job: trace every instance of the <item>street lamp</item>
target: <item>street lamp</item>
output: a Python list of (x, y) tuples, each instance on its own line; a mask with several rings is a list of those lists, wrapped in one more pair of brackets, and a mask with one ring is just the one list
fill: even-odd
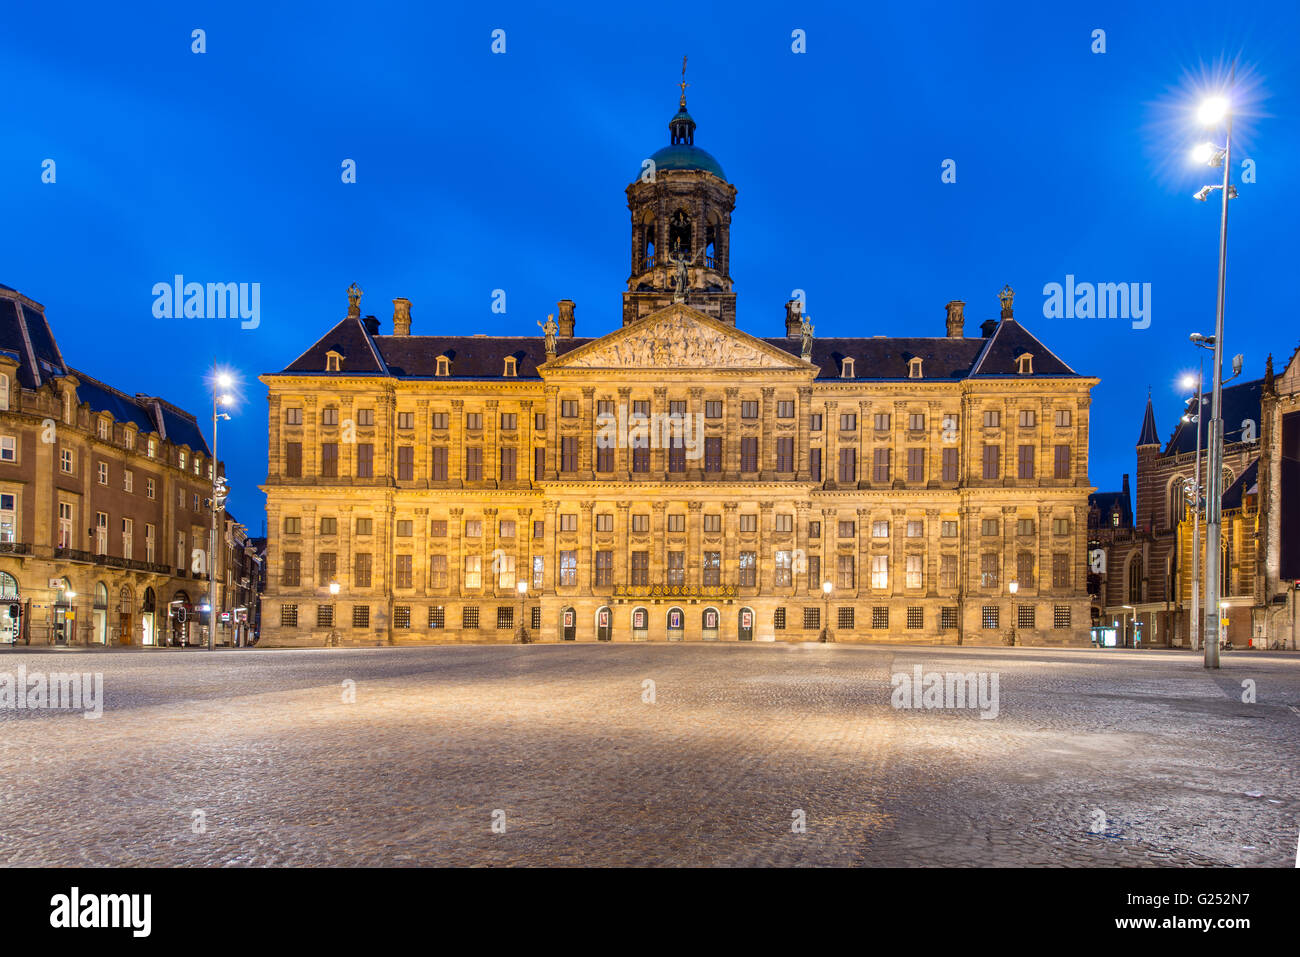
[(331, 631), (327, 639), (327, 646), (337, 646), (340, 642), (340, 638), (337, 631), (338, 607), (334, 601), (340, 593), (340, 584), (336, 581), (330, 581), (328, 588), (332, 601), (331, 614)]
[(516, 632), (516, 643), (529, 643), (529, 636), (526, 628), (524, 622), (526, 599), (528, 588), (528, 584), (525, 579), (521, 578), (517, 581), (516, 588), (520, 598), (520, 611), (518, 628)]
[[(1123, 605), (1122, 608), (1130, 613), (1134, 623), (1134, 647), (1136, 647), (1136, 610), (1134, 606), (1128, 605)], [(1124, 647), (1129, 647), (1128, 640), (1129, 638), (1127, 626), (1125, 629), (1124, 643)]]
[(220, 370), (214, 374), (213, 411), (213, 438), (211, 464), (211, 540), (208, 558), (209, 594), (209, 629), (207, 646), (209, 651), (214, 650), (218, 614), (218, 605), (216, 589), (216, 569), (220, 552), (218, 533), (218, 516), (224, 509), (224, 504), (227, 494), (226, 480), (218, 474), (217, 446), (218, 442), (218, 424), (220, 420), (230, 420), (230, 415), (219, 411), (219, 406), (232, 404), (233, 400), (227, 391), (233, 386), (234, 378), (228, 371)]
[(833, 635), (830, 631), (829, 626), (829, 597), (833, 588), (831, 580), (825, 580), (822, 584), (822, 589), (824, 597), (824, 607), (823, 626), (818, 640), (823, 643), (834, 641)]
[[(1016, 643), (1017, 610), (1013, 602), (1011, 610), (1011, 627), (1010, 644), (1014, 647)], [(1008, 583), (1008, 589), (1013, 599), (1017, 593), (1019, 586), (1018, 581), (1013, 580)]]
[[(1223, 434), (1222, 405), (1222, 374), (1228, 210), (1228, 202), (1235, 192), (1230, 182), (1232, 115), (1231, 103), (1223, 95), (1206, 99), (1197, 114), (1203, 126), (1217, 128), (1222, 121), (1225, 125), (1225, 140), (1222, 148), (1223, 180), (1221, 186), (1208, 186), (1196, 195), (1203, 202), (1214, 189), (1221, 190), (1221, 202), (1216, 320), (1214, 339), (1212, 416), (1207, 440), (1209, 457), (1206, 485), (1207, 538), (1204, 633), (1205, 637), (1204, 667), (1219, 668), (1219, 642), (1208, 640), (1211, 634), (1217, 635), (1220, 589)], [(1205, 155), (1219, 158), (1213, 143)], [(1229, 81), (1229, 87), (1235, 78), (1235, 63)]]

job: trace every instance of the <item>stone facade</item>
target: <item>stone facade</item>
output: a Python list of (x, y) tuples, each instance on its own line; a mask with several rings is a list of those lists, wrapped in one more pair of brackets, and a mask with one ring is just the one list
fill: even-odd
[[(563, 299), (540, 337), (413, 335), (410, 301), (395, 298), (394, 335), (382, 335), (352, 287), (348, 315), (287, 368), (261, 377), (269, 389), (268, 571), (262, 643), (284, 645), (514, 640), (521, 622), (536, 640), (811, 640), (828, 627), (835, 640), (953, 643), (1086, 644), (1089, 622), (1084, 563), (1087, 538), (1089, 392), (1098, 380), (1075, 373), (1013, 318), (1011, 290), (1003, 290), (1001, 316), (965, 337), (963, 303), (948, 303), (942, 336), (818, 338), (796, 302), (787, 303), (783, 335), (760, 339), (737, 328), (729, 271), (730, 216), (735, 192), (712, 157), (695, 147), (683, 97), (670, 147), (660, 151), (653, 179), (629, 186), (633, 266), (623, 298), (622, 326), (596, 339), (577, 338), (574, 304)], [(685, 435), (657, 435), (665, 422), (689, 425)], [(642, 447), (642, 416), (657, 437)], [(654, 249), (676, 255), (670, 267)]]
[[(0, 642), (162, 645), (206, 642), (207, 615), (198, 607), (207, 601), (207, 576), (193, 572), (193, 550), (206, 551), (210, 535), (211, 456), (194, 416), (156, 397), (126, 394), (66, 365), (40, 303), (0, 285), (0, 467)], [(233, 558), (240, 533), (230, 522), (220, 567), (219, 604), (224, 609), (251, 601), (240, 589)], [(223, 629), (217, 640), (229, 639), (229, 629)]]

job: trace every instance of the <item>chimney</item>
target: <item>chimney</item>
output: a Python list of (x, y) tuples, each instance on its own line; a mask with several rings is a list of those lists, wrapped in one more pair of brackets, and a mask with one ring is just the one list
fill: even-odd
[(982, 323), (980, 327), (983, 338), (989, 338), (992, 336), (998, 325), (998, 320), (989, 319)]
[(394, 306), (393, 325), (393, 336), (409, 336), (411, 321), (410, 313), (411, 303), (407, 298), (397, 298), (392, 301)]
[(379, 321), (374, 315), (368, 315), (362, 319), (365, 329), (369, 335), (374, 336), (379, 334)]
[(801, 337), (802, 313), (802, 304), (800, 300), (792, 299), (785, 304), (786, 313), (785, 320), (786, 337), (791, 338), (797, 338)]
[(557, 304), (559, 314), (557, 322), (557, 334), (559, 338), (573, 338), (575, 331), (575, 305), (572, 299), (562, 299)]
[(964, 338), (964, 301), (955, 300), (947, 303), (945, 307), (947, 315), (946, 322), (947, 338)]
[(1128, 473), (1123, 473), (1122, 492), (1126, 499), (1128, 499), (1130, 492), (1130, 478)]

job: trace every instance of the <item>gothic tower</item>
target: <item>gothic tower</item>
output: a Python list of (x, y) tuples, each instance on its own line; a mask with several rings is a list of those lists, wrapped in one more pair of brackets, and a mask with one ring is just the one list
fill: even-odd
[(729, 271), (729, 232), (736, 190), (726, 179), (718, 161), (706, 151), (694, 145), (696, 124), (686, 109), (685, 57), (679, 110), (669, 123), (670, 143), (644, 161), (635, 181), (626, 188), (632, 225), (631, 270), (623, 300), (623, 322), (624, 326), (674, 301), (684, 301), (693, 308), (734, 326), (735, 322), (735, 296)]

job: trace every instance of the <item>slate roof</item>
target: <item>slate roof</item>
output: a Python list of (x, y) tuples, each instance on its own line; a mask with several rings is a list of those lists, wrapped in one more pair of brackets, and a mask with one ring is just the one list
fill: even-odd
[[(1224, 440), (1227, 446), (1240, 441), (1240, 432), (1243, 420), (1250, 419), (1256, 423), (1257, 436), (1261, 414), (1261, 398), (1264, 379), (1256, 380), (1224, 386), (1222, 390), (1222, 414), (1224, 421)], [(1184, 422), (1180, 420), (1162, 454), (1167, 456), (1185, 453), (1194, 453), (1197, 445), (1196, 423)], [(1207, 390), (1200, 417), (1201, 445), (1203, 451), (1208, 445), (1208, 424), (1212, 416), (1212, 396)]]
[(184, 444), (206, 455), (210, 454), (198, 423), (192, 415), (159, 398), (125, 393), (98, 380), (86, 373), (66, 365), (51, 328), (39, 304), (34, 305), (10, 287), (0, 284), (0, 350), (15, 356), (19, 361), (18, 377), (24, 388), (35, 389), (54, 378), (72, 374), (78, 379), (77, 398), (96, 412), (107, 412), (117, 421), (134, 423), (142, 433), (160, 433), (175, 444)]
[(1159, 447), (1160, 443), (1156, 426), (1151, 395), (1149, 393), (1145, 411), (1144, 418), (1137, 444), (1138, 447), (1151, 445)]
[[(910, 358), (922, 357), (922, 379), (1018, 377), (1017, 358), (1024, 353), (1032, 353), (1034, 377), (1074, 377), (1078, 375), (1014, 319), (1003, 319), (989, 338), (905, 337), (850, 337), (814, 338), (811, 358), (821, 380), (840, 380), (843, 360), (852, 357), (856, 380), (908, 379)], [(281, 371), (285, 374), (325, 374), (327, 353), (334, 350), (344, 357), (342, 372), (347, 375), (390, 375), (401, 378), (434, 378), (438, 356), (451, 358), (451, 379), (503, 378), (505, 357), (515, 356), (518, 379), (539, 379), (538, 366), (546, 361), (543, 336), (398, 336), (374, 334), (360, 317), (346, 317)], [(798, 358), (802, 352), (800, 338), (772, 337), (761, 340)], [(593, 338), (557, 339), (557, 356), (592, 342)], [(372, 330), (378, 321), (368, 316)]]
[(1133, 528), (1133, 516), (1129, 491), (1117, 491), (1115, 492), (1096, 492), (1089, 495), (1089, 505), (1097, 507), (1103, 517), (1108, 517), (1115, 505), (1119, 504), (1121, 515), (1121, 528)]

